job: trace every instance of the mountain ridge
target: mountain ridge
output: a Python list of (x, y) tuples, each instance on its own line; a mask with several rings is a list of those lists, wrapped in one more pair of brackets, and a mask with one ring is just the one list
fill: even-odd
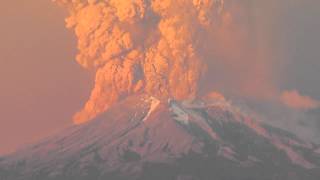
[(48, 138), (39, 143), (5, 157), (0, 163), (0, 177), (5, 180), (38, 180), (108, 179), (115, 180), (119, 179), (156, 180), (186, 180), (190, 179), (205, 180), (214, 177), (218, 179), (264, 179), (269, 180), (301, 179), (312, 180), (317, 178), (320, 162), (320, 153), (317, 153), (317, 146), (311, 143), (304, 142), (294, 135), (262, 123), (242, 114), (235, 106), (223, 99), (216, 98), (184, 101), (166, 100), (160, 100), (154, 97), (146, 95), (141, 95), (130, 97), (112, 107), (93, 121), (79, 125), (70, 127), (58, 134)]

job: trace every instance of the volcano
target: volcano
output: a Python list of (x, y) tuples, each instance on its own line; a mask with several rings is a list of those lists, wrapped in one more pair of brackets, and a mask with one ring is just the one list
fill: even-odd
[(317, 180), (320, 176), (319, 168), (320, 162), (320, 146), (303, 141), (296, 136), (281, 129), (270, 126), (243, 113), (225, 99), (212, 98), (178, 101), (170, 99), (159, 99), (146, 95), (131, 96), (116, 104), (92, 121), (79, 125), (75, 125), (67, 128), (63, 131), (36, 144), (22, 149), (0, 160), (0, 180), (7, 180), (143, 180), (262, 180)]

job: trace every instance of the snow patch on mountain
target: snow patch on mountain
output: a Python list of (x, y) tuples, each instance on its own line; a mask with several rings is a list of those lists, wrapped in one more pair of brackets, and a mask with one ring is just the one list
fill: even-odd
[(169, 104), (171, 112), (174, 114), (174, 119), (179, 122), (184, 124), (187, 125), (189, 124), (189, 116), (187, 112), (175, 102), (173, 100), (169, 100)]
[(169, 103), (171, 111), (173, 112), (175, 116), (174, 119), (179, 122), (184, 123), (182, 124), (188, 125), (191, 123), (195, 124), (199, 127), (205, 132), (209, 135), (210, 135), (213, 140), (221, 141), (221, 140), (216, 132), (214, 132), (208, 123), (208, 121), (200, 115), (193, 110), (193, 109), (197, 109), (199, 106), (199, 104), (185, 101), (180, 104), (180, 103), (170, 100)]
[(144, 118), (143, 120), (144, 122), (148, 120), (151, 114), (156, 110), (159, 105), (160, 105), (161, 101), (156, 98), (152, 96), (152, 98), (151, 96), (148, 100), (150, 103), (150, 108), (147, 114)]
[[(205, 131), (212, 139), (217, 141), (223, 144), (223, 140), (219, 136), (210, 126), (207, 119), (203, 118), (201, 115), (196, 112), (196, 109), (213, 109), (218, 108), (226, 112), (229, 112), (233, 114), (233, 119), (223, 118), (223, 121), (235, 121), (244, 125), (250, 128), (256, 133), (261, 136), (267, 139), (278, 149), (286, 153), (287, 157), (295, 164), (303, 167), (307, 169), (311, 169), (316, 168), (314, 164), (307, 160), (295, 150), (292, 147), (293, 144), (299, 147), (304, 147), (308, 148), (310, 146), (307, 144), (301, 144), (293, 140), (289, 141), (288, 140), (284, 141), (280, 138), (271, 134), (264, 128), (260, 122), (253, 119), (243, 114), (240, 109), (235, 106), (231, 105), (231, 103), (224, 99), (214, 98), (198, 101), (188, 100), (180, 103), (173, 100), (169, 100), (169, 106), (175, 117), (173, 118), (177, 121), (186, 125), (193, 123)], [(219, 152), (221, 156), (236, 162), (235, 153), (230, 147), (222, 147)]]
[(227, 146), (221, 146), (219, 149), (218, 155), (219, 155), (228, 159), (232, 161), (238, 162), (236, 161), (238, 161), (235, 157), (236, 154), (232, 148)]
[(263, 137), (269, 140), (274, 146), (280, 150), (284, 151), (287, 155), (288, 157), (294, 164), (299, 165), (305, 168), (310, 169), (315, 168), (315, 165), (304, 158), (291, 147), (290, 141), (286, 141), (290, 144), (287, 144), (284, 142), (279, 138), (271, 134), (265, 129), (263, 128), (259, 122), (252, 119), (248, 117), (243, 117), (245, 118), (236, 118), (234, 119), (238, 120), (243, 123), (247, 126), (251, 128), (253, 130), (258, 134)]

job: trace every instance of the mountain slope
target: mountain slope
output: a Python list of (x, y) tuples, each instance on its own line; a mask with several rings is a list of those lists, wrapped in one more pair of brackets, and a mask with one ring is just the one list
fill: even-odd
[(226, 101), (219, 99), (209, 99), (179, 102), (172, 100), (161, 100), (144, 95), (130, 97), (114, 106), (95, 120), (82, 125), (69, 127), (62, 132), (39, 143), (21, 150), (0, 160), (0, 180), (64, 180), (109, 179), (113, 180), (122, 179), (153, 180), (205, 180), (210, 179), (227, 180), (240, 179), (291, 180), (296, 179), (313, 180), (320, 176), (319, 169), (320, 161), (319, 146), (304, 142), (295, 136), (282, 130), (263, 124), (244, 115)]

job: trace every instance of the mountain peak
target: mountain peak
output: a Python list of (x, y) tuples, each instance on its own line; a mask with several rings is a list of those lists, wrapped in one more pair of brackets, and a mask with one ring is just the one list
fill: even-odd
[[(48, 138), (39, 143), (10, 155), (0, 162), (0, 175), (7, 180), (15, 180), (20, 179), (29, 180), (37, 178), (43, 179), (86, 179), (94, 175), (102, 179), (106, 177), (143, 180), (152, 179), (186, 179), (190, 178), (202, 180), (206, 177), (213, 177), (234, 179), (234, 176), (245, 178), (258, 178), (260, 173), (271, 173), (267, 176), (271, 180), (274, 174), (285, 179), (292, 177), (311, 179), (319, 167), (320, 159), (317, 147), (311, 144), (304, 142), (295, 136), (264, 124), (244, 115), (224, 99), (216, 98), (195, 99), (184, 101), (178, 101), (170, 99), (162, 100), (146, 95), (136, 95), (128, 98), (118, 103), (92, 121), (76, 126), (70, 127), (57, 135)], [(151, 174), (162, 174), (164, 170), (168, 175), (164, 178), (153, 176)], [(202, 176), (199, 172), (206, 174), (213, 174), (217, 176)], [(227, 171), (218, 170), (225, 167), (229, 167)], [(201, 168), (196, 170), (191, 168)]]

